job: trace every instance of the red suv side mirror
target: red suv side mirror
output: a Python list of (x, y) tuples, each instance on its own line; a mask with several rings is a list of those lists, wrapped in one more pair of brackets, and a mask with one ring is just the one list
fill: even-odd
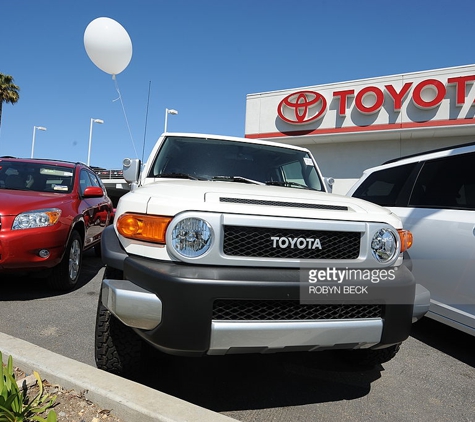
[(91, 198), (100, 197), (104, 196), (104, 193), (101, 187), (95, 186), (88, 186), (90, 187), (86, 187), (84, 191), (82, 196), (86, 198)]

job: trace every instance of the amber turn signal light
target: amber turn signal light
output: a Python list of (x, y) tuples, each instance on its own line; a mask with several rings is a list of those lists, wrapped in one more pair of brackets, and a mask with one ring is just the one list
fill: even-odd
[(397, 229), (401, 242), (401, 252), (403, 252), (407, 250), (412, 246), (413, 242), (413, 237), (412, 233), (408, 230), (401, 229)]
[(119, 233), (126, 238), (149, 242), (165, 244), (166, 230), (168, 226), (173, 217), (158, 216), (153, 216), (141, 214), (135, 214), (127, 213), (120, 216), (117, 220), (116, 226)]

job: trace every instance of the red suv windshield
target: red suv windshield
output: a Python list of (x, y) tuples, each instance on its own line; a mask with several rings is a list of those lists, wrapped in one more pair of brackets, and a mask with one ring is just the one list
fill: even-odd
[(2, 160), (0, 160), (0, 189), (18, 190), (44, 192), (70, 193), (73, 186), (73, 181), (74, 169), (66, 166), (42, 163)]

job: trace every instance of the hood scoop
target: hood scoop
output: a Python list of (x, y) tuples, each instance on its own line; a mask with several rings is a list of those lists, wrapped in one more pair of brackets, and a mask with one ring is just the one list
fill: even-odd
[(284, 201), (268, 200), (260, 199), (242, 198), (220, 197), (218, 201), (225, 203), (231, 203), (264, 206), (288, 207), (299, 208), (314, 209), (327, 210), (348, 211), (348, 207), (344, 206), (326, 204), (314, 203), (292, 202)]

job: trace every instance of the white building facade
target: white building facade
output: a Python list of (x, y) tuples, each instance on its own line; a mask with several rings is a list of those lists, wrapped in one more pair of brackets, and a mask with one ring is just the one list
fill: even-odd
[(364, 169), (378, 165), (388, 160), (437, 148), (475, 141), (475, 65), (455, 67), (336, 83), (247, 95), (246, 108), (245, 137), (257, 138), (304, 146), (312, 151), (325, 177), (335, 177), (334, 192), (344, 194), (359, 177)]

